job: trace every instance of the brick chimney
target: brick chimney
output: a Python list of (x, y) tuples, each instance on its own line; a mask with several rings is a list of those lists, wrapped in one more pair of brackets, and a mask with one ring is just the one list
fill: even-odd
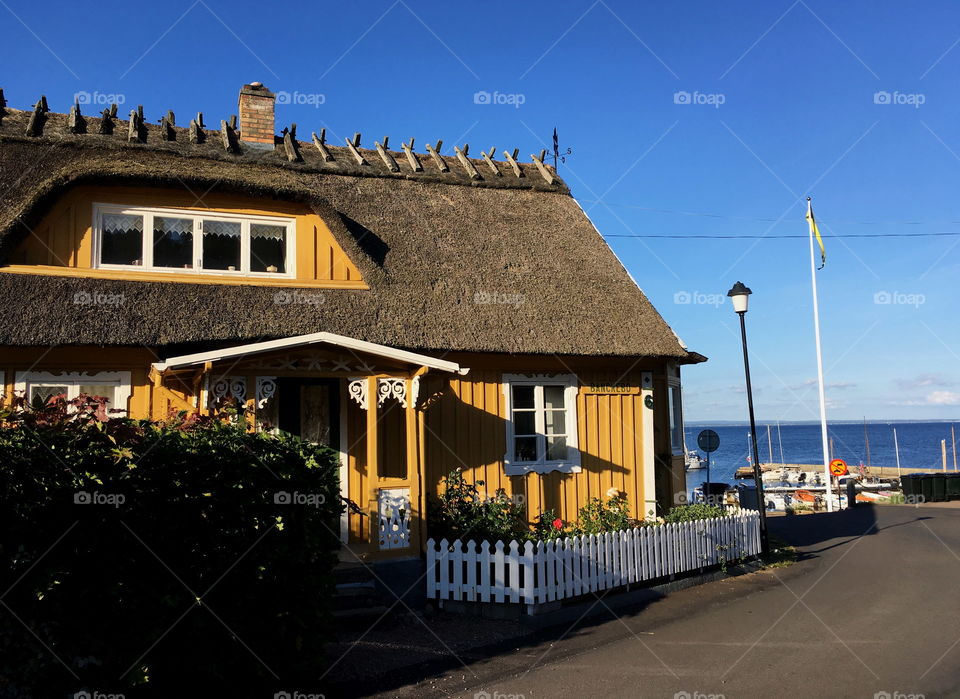
[(268, 148), (273, 148), (275, 143), (275, 118), (274, 113), (275, 95), (271, 92), (260, 82), (253, 82), (242, 86), (239, 97), (239, 118), (240, 140), (255, 147)]

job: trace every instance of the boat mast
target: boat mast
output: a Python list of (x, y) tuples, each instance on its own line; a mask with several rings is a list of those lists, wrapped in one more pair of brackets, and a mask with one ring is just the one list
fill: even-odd
[(895, 449), (897, 470), (899, 479), (901, 476), (901, 470), (900, 459), (896, 428), (893, 428), (893, 433)]
[(867, 425), (866, 420), (864, 415), (863, 424), (864, 433), (866, 452), (866, 459), (868, 469), (871, 465), (871, 457), (869, 439), (867, 429)]
[(781, 463), (786, 464), (784, 457), (782, 442), (782, 436), (780, 422), (778, 419), (778, 432), (779, 450), (781, 458)]

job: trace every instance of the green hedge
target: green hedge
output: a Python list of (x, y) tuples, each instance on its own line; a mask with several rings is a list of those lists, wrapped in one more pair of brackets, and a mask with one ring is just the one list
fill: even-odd
[(57, 697), (82, 690), (138, 696), (187, 696), (210, 690), (221, 696), (313, 689), (322, 672), (324, 642), (328, 640), (340, 501), (335, 453), (292, 437), (250, 433), (243, 426), (206, 418), (182, 419), (166, 424), (107, 418), (97, 403), (82, 398), (71, 405), (58, 401), (31, 413), (18, 406), (0, 412), (0, 696)]

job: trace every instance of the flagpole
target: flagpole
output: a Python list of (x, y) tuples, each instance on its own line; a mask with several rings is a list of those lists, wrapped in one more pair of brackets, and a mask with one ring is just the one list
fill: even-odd
[[(821, 344), (815, 257), (813, 227), (811, 224), (809, 234), (812, 292), (817, 363), (820, 416), (822, 440), (823, 465), (825, 482), (827, 486), (827, 512), (833, 512), (832, 489), (833, 482), (829, 467), (829, 452), (828, 431), (826, 418), (825, 397)], [(812, 207), (811, 198), (807, 197), (808, 215), (812, 221)]]

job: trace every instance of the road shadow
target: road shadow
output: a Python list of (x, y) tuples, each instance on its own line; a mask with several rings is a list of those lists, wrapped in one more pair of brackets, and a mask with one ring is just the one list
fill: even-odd
[(862, 536), (872, 536), (883, 530), (906, 525), (932, 518), (917, 511), (890, 513), (904, 515), (899, 521), (878, 521), (878, 507), (894, 507), (859, 504), (853, 508), (827, 513), (768, 518), (768, 527), (770, 534), (798, 548), (800, 559), (851, 543)]

